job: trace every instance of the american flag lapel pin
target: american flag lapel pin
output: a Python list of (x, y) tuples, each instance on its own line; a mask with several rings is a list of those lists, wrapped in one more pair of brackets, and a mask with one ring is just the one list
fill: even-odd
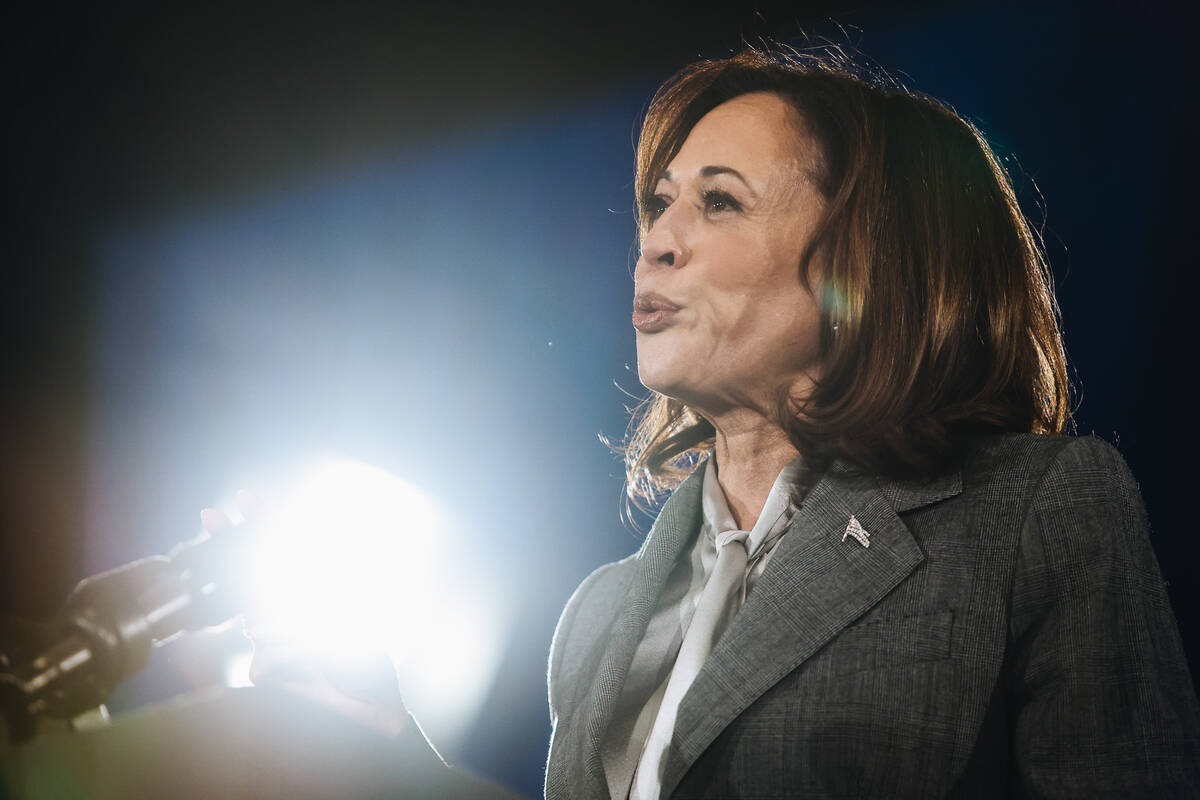
[(842, 540), (844, 543), (848, 535), (856, 540), (864, 547), (870, 547), (869, 534), (857, 519), (852, 515), (843, 534)]

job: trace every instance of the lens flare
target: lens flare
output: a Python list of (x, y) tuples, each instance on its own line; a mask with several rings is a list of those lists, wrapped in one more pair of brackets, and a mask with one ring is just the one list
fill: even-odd
[(285, 643), (290, 652), (306, 653), (312, 660), (343, 668), (385, 653), (393, 660), (405, 701), (427, 727), (452, 740), (469, 723), (496, 670), (503, 641), (503, 610), (460, 548), (456, 550), (450, 514), (423, 490), (384, 470), (351, 460), (324, 461), (305, 473), (268, 516), (252, 524), (252, 600), (246, 626), (258, 644)]

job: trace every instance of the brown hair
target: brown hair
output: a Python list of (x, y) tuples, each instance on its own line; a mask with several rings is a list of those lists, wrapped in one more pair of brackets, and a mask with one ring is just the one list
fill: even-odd
[[(698, 120), (724, 101), (753, 92), (775, 92), (797, 109), (821, 155), (818, 186), (826, 201), (825, 213), (805, 251), (797, 254), (798, 280), (821, 289), (820, 378), (807, 397), (780, 397), (778, 419), (811, 469), (824, 469), (835, 457), (875, 473), (908, 480), (932, 476), (957, 458), (966, 434), (1009, 431), (1061, 434), (1069, 419), (1069, 387), (1052, 279), (1038, 238), (1020, 209), (1008, 176), (980, 132), (946, 105), (857, 67), (835, 48), (816, 54), (751, 49), (729, 59), (691, 64), (661, 86), (648, 107), (637, 146), (636, 191), (643, 235), (656, 183)], [(714, 427), (682, 402), (653, 392), (635, 411), (624, 449), (629, 497), (648, 500), (676, 485), (714, 441)]]

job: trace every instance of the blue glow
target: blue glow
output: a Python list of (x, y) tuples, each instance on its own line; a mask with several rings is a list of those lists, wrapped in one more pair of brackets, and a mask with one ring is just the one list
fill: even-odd
[[(160, 551), (191, 534), (199, 507), (227, 504), (235, 488), (279, 484), (317, 453), (338, 453), (406, 478), (458, 521), (448, 550), (428, 574), (430, 606), (405, 615), (408, 638), (447, 657), (399, 665), (409, 701), (445, 753), (454, 756), (462, 733), (484, 703), (516, 703), (545, 715), (541, 671), (557, 612), (588, 566), (623, 555), (637, 545), (618, 520), (619, 466), (596, 435), (621, 436), (626, 398), (612, 383), (637, 388), (629, 310), (632, 287), (628, 261), (633, 243), (630, 126), (646, 94), (643, 86), (598, 105), (385, 158), (344, 174), (310, 175), (267, 193), (184, 210), (126, 227), (101, 243), (94, 363), (95, 405), (88, 528), (106, 535), (85, 543), (89, 571)], [(507, 658), (523, 676), (520, 692), (489, 698), (497, 666)], [(544, 748), (545, 731), (536, 732), (529, 749)]]

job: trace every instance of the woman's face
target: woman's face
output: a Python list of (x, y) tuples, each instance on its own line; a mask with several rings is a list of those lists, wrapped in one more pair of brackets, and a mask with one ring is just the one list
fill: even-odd
[(743, 407), (770, 414), (783, 387), (802, 396), (816, 376), (820, 315), (816, 300), (799, 278), (800, 255), (820, 217), (824, 202), (813, 180), (820, 157), (797, 112), (776, 94), (756, 93), (737, 97), (713, 109), (696, 124), (657, 185), (635, 273), (634, 313), (640, 381), (647, 387), (683, 401), (712, 418)]

